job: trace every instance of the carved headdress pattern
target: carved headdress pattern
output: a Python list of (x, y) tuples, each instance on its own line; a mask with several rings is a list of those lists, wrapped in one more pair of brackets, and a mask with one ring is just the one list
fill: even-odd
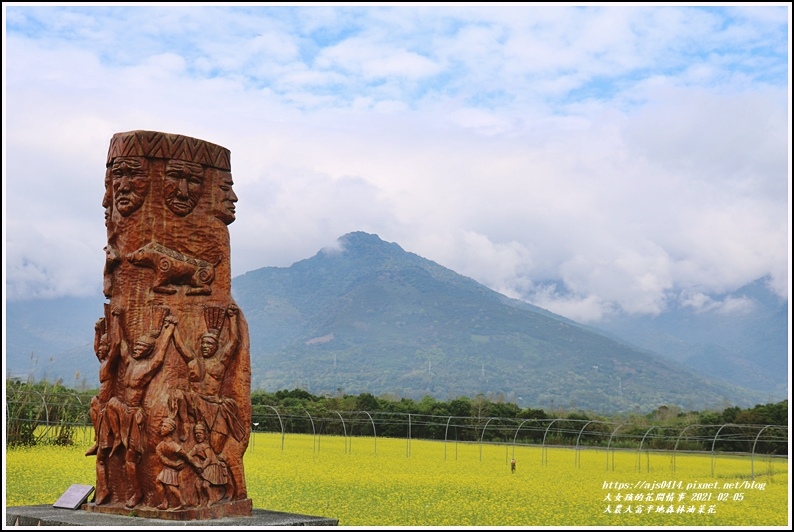
[(209, 142), (181, 135), (150, 131), (138, 130), (115, 134), (111, 140), (106, 163), (110, 165), (116, 157), (128, 157), (132, 156), (168, 159), (176, 159), (193, 162), (227, 171), (231, 171), (230, 160), (230, 150)]
[(204, 306), (204, 317), (208, 333), (213, 336), (218, 337), (222, 328), (226, 314), (226, 308), (217, 306)]
[(170, 309), (164, 306), (154, 305), (151, 309), (148, 327), (145, 331), (136, 341), (136, 343), (141, 343), (150, 346), (154, 345), (157, 339), (160, 335), (165, 317), (170, 314)]
[(165, 306), (156, 305), (151, 308), (151, 316), (148, 330), (150, 335), (155, 338), (159, 337), (163, 324), (163, 322), (166, 316), (170, 315), (170, 309)]

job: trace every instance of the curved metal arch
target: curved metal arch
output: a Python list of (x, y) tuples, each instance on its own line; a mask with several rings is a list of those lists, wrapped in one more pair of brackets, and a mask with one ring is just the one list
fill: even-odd
[(542, 443), (543, 446), (545, 446), (545, 441), (549, 430), (553, 424), (557, 421), (562, 421), (565, 419), (561, 418), (555, 418), (549, 424), (544, 432), (544, 437)]
[(714, 450), (717, 439), (720, 433), (725, 427), (730, 426), (741, 426), (733, 423), (728, 423), (722, 425), (717, 431), (712, 441), (711, 458), (711, 474), (713, 478), (715, 474), (714, 472), (715, 466), (715, 454)]
[(368, 416), (371, 422), (373, 429), (374, 450), (374, 454), (377, 454), (377, 438), (376, 429), (373, 418), (372, 417), (367, 411), (359, 411), (359, 413), (363, 412), (364, 413)]
[(575, 466), (580, 467), (580, 462), (579, 453), (580, 455), (579, 443), (581, 436), (588, 425), (592, 423), (597, 422), (597, 420), (590, 420), (584, 425), (580, 431), (576, 441), (575, 450)]
[(751, 454), (751, 480), (754, 480), (754, 462), (755, 450), (758, 439), (763, 431), (770, 427), (774, 427), (776, 425), (765, 425), (758, 433), (754, 441)]
[(313, 419), (310, 413), (305, 409), (304, 410), (308, 417), (309, 417), (312, 429), (313, 437), (313, 454), (319, 451), (319, 439), (317, 436)]
[(526, 419), (520, 424), (519, 425), (514, 435), (513, 444), (512, 455), (514, 459), (515, 456), (515, 447), (518, 433), (523, 425), (523, 424), (529, 421), (538, 421), (535, 419)]
[(334, 411), (334, 413), (336, 413), (340, 419), (343, 427), (344, 439), (343, 437), (344, 449), (344, 453), (348, 455), (348, 441), (347, 443), (348, 438), (345, 425), (344, 420), (342, 416), (338, 411)]
[(674, 454), (676, 450), (677, 452), (677, 448), (679, 444), (681, 438), (685, 432), (692, 427), (707, 426), (709, 425), (693, 424), (690, 425), (686, 426), (679, 434), (676, 441), (676, 445), (674, 447)]
[[(608, 442), (606, 453), (606, 469), (609, 470), (609, 453), (611, 445), (611, 442), (614, 436), (619, 429), (621, 427), (627, 423), (620, 423), (610, 435)], [(612, 464), (614, 471), (614, 450), (612, 450), (613, 461)]]
[(444, 459), (446, 462), (446, 448), (448, 432), (449, 424), (453, 416), (449, 416), (447, 420), (445, 431), (444, 450)]
[(281, 430), (281, 449), (283, 452), (284, 448), (284, 439), (285, 429), (280, 415), (277, 409), (274, 407), (270, 405), (262, 405), (272, 409), (276, 414), (278, 418), (280, 424)]
[[(638, 448), (637, 455), (637, 471), (641, 471), (641, 455), (642, 447), (647, 436), (651, 431), (657, 428), (661, 427), (654, 425), (649, 428), (643, 436), (643, 437)], [(648, 455), (647, 467), (647, 471), (649, 471), (649, 463), (650, 459)]]
[(83, 404), (81, 399), (79, 395), (75, 392), (71, 392), (67, 394), (76, 398), (77, 402), (78, 412), (82, 414), (82, 418), (81, 420), (84, 425), (87, 421), (88, 411), (83, 409)]
[(46, 422), (44, 434), (42, 436), (42, 440), (46, 437), (49, 432), (50, 428), (49, 412), (49, 408), (47, 403), (43, 395), (37, 390), (33, 389), (34, 390), (27, 390), (33, 392), (37, 394), (41, 398), (44, 409), (45, 415), (45, 422)]
[(80, 396), (75, 392), (70, 392), (69, 394), (77, 399), (77, 403), (79, 406), (80, 407), (79, 410), (82, 411), (83, 404), (81, 398), (80, 400)]
[(577, 449), (579, 447), (579, 443), (581, 436), (583, 433), (585, 428), (590, 424), (596, 422), (600, 422), (597, 420), (590, 420), (584, 425), (580, 431), (579, 435), (577, 436), (576, 445)]
[[(77, 399), (77, 405), (79, 405), (78, 412), (80, 415), (80, 420), (79, 425), (82, 436), (83, 441), (85, 441), (87, 437), (88, 426), (90, 423), (89, 419), (90, 415), (89, 411), (83, 409), (83, 404), (81, 399), (79, 395), (75, 392), (70, 392), (69, 394)], [(77, 432), (77, 428), (75, 428), (75, 432)], [(77, 421), (74, 423), (77, 424)]]
[(90, 424), (89, 415), (89, 411), (83, 409), (84, 406), (80, 397), (76, 392), (72, 392), (70, 395), (74, 396), (77, 400), (78, 406), (79, 404), (79, 409), (82, 414), (82, 420), (84, 424)]
[(557, 421), (564, 421), (564, 418), (555, 418), (549, 424), (546, 428), (543, 439), (542, 444), (542, 465), (547, 465), (547, 451), (545, 443), (546, 438), (549, 430), (553, 424)]
[(720, 426), (720, 427), (717, 431), (712, 441), (712, 445), (711, 452), (713, 455), (714, 451), (716, 442), (719, 435), (721, 431), (725, 428), (729, 426), (740, 426), (740, 425), (733, 423), (728, 423)]
[[(457, 424), (454, 426), (455, 430), (455, 459), (457, 462), (458, 456), (458, 426)], [(450, 416), (447, 422), (447, 430), (448, 428), (450, 419), (456, 416)], [(445, 458), (446, 456), (446, 448), (445, 450)]]
[(677, 471), (676, 470), (676, 456), (677, 448), (679, 444), (681, 438), (686, 431), (692, 427), (705, 426), (700, 424), (692, 424), (685, 427), (679, 434), (677, 438), (676, 443), (673, 450), (672, 458), (673, 468), (673, 472)]
[(495, 418), (491, 417), (493, 418), (489, 418), (485, 425), (484, 424), (483, 430), (481, 434), (480, 445), (480, 462), (482, 462), (482, 449), (484, 434), (487, 427), (490, 422), (495, 419), (499, 419), (500, 418)]
[(773, 427), (780, 427), (776, 425), (764, 425), (758, 433), (754, 441), (752, 449), (752, 453), (754, 453), (757, 442), (762, 432), (768, 428)]

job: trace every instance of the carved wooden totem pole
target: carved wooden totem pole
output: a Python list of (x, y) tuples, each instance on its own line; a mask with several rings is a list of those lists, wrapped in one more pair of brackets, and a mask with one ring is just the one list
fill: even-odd
[(178, 520), (252, 514), (252, 505), (246, 490), (242, 458), (248, 446), (251, 425), (249, 333), (246, 321), (231, 296), (230, 243), (227, 225), (234, 221), (236, 196), (232, 188), (229, 150), (212, 143), (180, 135), (146, 131), (132, 131), (113, 135), (108, 153), (103, 204), (108, 237), (104, 273), (105, 312), (95, 325), (95, 349), (100, 365), (100, 391), (91, 403), (91, 417), (96, 430), (96, 443), (86, 454), (96, 454), (96, 494), (89, 511), (147, 515)]

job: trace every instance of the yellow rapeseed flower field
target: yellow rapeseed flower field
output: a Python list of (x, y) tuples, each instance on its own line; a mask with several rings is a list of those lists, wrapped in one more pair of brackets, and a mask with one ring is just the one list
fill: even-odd
[[(255, 508), (336, 518), (342, 526), (688, 526), (790, 526), (788, 460), (740, 456), (655, 453), (536, 447), (395, 439), (284, 434), (255, 433), (245, 459), (247, 488)], [(6, 455), (6, 505), (52, 504), (72, 483), (94, 484), (94, 457), (83, 457), (84, 447), (42, 447), (9, 449)], [(516, 458), (517, 470), (511, 474), (509, 461)]]

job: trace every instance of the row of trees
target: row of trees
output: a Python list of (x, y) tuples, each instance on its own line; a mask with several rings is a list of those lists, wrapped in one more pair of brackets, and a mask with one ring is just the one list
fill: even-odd
[[(662, 406), (645, 415), (633, 414), (606, 417), (583, 412), (547, 411), (535, 408), (522, 408), (499, 397), (474, 396), (442, 401), (426, 396), (421, 401), (368, 394), (348, 395), (339, 390), (334, 395), (316, 396), (300, 389), (273, 392), (255, 391), (252, 395), (254, 430), (297, 433), (331, 434), (466, 441), (513, 442), (559, 445), (588, 445), (653, 449), (710, 450), (787, 454), (788, 430), (788, 401), (743, 408), (732, 406), (721, 411), (685, 412), (674, 406)], [(73, 390), (59, 383), (6, 381), (7, 445), (32, 445), (38, 443), (72, 444), (75, 428), (90, 425), (88, 406), (95, 391)], [(46, 424), (48, 431), (36, 430)]]

